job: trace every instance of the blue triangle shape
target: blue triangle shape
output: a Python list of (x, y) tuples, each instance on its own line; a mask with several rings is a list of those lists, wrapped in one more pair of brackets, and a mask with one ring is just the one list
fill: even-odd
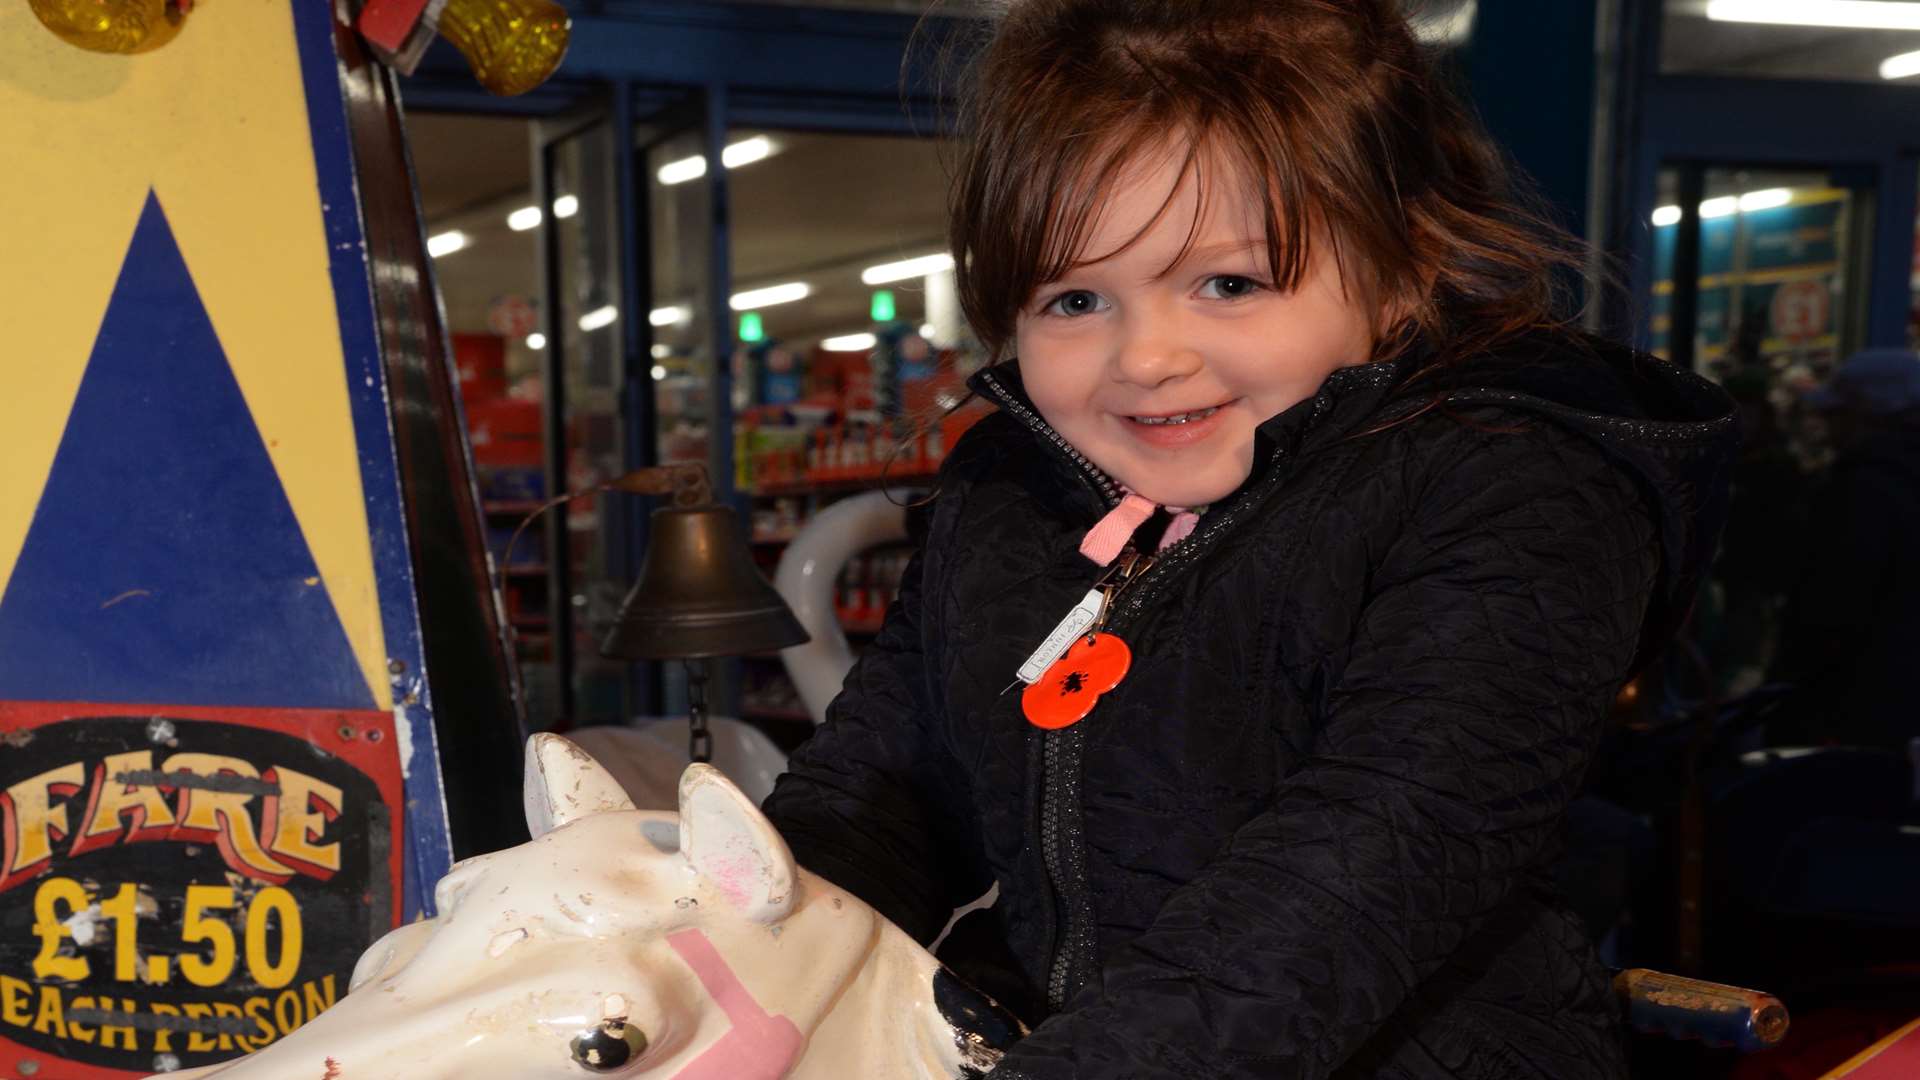
[(339, 620), (156, 196), (149, 192), (23, 550), (0, 604), (0, 699), (323, 708), (372, 708), (372, 694)]

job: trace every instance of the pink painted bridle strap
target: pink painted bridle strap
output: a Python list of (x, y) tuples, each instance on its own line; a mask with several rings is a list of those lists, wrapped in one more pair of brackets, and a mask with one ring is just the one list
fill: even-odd
[(693, 971), (733, 1026), (727, 1033), (675, 1075), (674, 1080), (781, 1080), (799, 1059), (806, 1040), (795, 1024), (785, 1016), (768, 1015), (757, 1003), (703, 932), (690, 928), (669, 935), (666, 941)]
[[(1079, 547), (1080, 552), (1099, 566), (1110, 565), (1134, 533), (1154, 512), (1157, 504), (1129, 491), (1121, 501), (1087, 532)], [(1198, 514), (1186, 508), (1167, 506), (1173, 517), (1159, 542), (1159, 549), (1163, 550), (1192, 533), (1198, 521)]]

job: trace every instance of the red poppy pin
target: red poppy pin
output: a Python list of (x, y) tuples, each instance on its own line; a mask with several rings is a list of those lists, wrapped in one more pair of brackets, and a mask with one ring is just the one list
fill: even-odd
[(1102, 695), (1117, 686), (1131, 667), (1131, 650), (1116, 634), (1100, 633), (1078, 641), (1050, 666), (1039, 680), (1026, 688), (1022, 697), (1022, 712), (1033, 725), (1053, 731), (1070, 726), (1088, 715)]

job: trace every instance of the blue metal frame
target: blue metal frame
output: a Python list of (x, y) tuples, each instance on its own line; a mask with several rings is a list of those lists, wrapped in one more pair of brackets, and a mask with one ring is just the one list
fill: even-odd
[[(400, 480), (391, 439), (385, 374), (375, 323), (370, 269), (363, 232), (330, 4), (296, 4), (294, 24), (306, 95), (325, 230), (333, 257), (330, 268), (345, 359), (350, 369), (348, 381), (387, 655), (398, 666), (396, 680), (413, 685), (426, 670)], [(409, 702), (396, 692), (395, 721), (406, 725), (413, 756), (404, 763), (407, 810), (405, 825), (405, 919), (414, 919), (429, 901), (432, 885), (444, 875), (453, 860), (430, 699), (424, 692)]]
[[(536, 204), (544, 209), (539, 236), (542, 320), (548, 344), (542, 355), (543, 467), (547, 497), (555, 497), (566, 491), (565, 408), (566, 336), (558, 288), (560, 272), (559, 240), (549, 212), (556, 194), (554, 180), (556, 147), (578, 131), (572, 129), (545, 138), (534, 155)], [(544, 523), (547, 554), (548, 618), (559, 716), (570, 719), (574, 712), (571, 556), (569, 548), (568, 505), (562, 501), (549, 510)]]
[(725, 88), (746, 103), (755, 98), (804, 125), (871, 130), (877, 111), (924, 107), (938, 98), (934, 77), (935, 59), (963, 42), (980, 25), (976, 20), (847, 10), (683, 0), (608, 0), (585, 8), (575, 5), (570, 49), (555, 77), (540, 89), (518, 98), (494, 98), (476, 85), (463, 59), (444, 40), (435, 43), (403, 86), (410, 107), (432, 110), (531, 116), (561, 114), (612, 84), (644, 96), (648, 88)]
[[(637, 313), (648, 309), (652, 275), (650, 246), (645, 237), (649, 212), (643, 183), (644, 151), (634, 145), (633, 132), (640, 121), (639, 94), (623, 79), (614, 83), (611, 123), (615, 138), (614, 166), (620, 252), (622, 310)], [(656, 464), (657, 427), (651, 375), (652, 327), (649, 320), (629, 317), (619, 322), (622, 345), (620, 396), (624, 464), (630, 470)], [(624, 543), (616, 556), (617, 570), (625, 580), (637, 579), (649, 537), (649, 516), (642, 500), (627, 498), (620, 512)], [(639, 713), (651, 715), (661, 711), (656, 664), (629, 665), (629, 700)]]

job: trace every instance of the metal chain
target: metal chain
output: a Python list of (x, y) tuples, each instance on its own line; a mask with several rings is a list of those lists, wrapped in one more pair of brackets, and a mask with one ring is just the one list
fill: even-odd
[(710, 763), (712, 755), (712, 737), (707, 724), (707, 706), (705, 660), (698, 660), (687, 663), (689, 711), (689, 761), (700, 763)]

